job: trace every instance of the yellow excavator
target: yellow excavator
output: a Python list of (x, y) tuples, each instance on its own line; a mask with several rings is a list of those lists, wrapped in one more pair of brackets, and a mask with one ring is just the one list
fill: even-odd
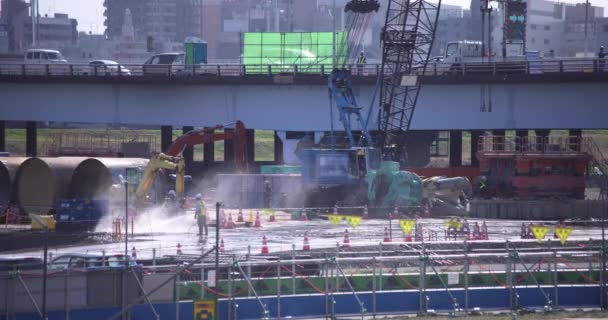
[(144, 203), (146, 198), (153, 186), (156, 176), (161, 169), (165, 169), (175, 171), (176, 177), (176, 184), (175, 189), (176, 195), (176, 199), (181, 199), (182, 195), (184, 192), (185, 166), (185, 161), (181, 154), (177, 156), (171, 156), (160, 153), (151, 158), (146, 168), (136, 191), (136, 195), (137, 207), (141, 207)]
[(233, 130), (226, 130), (221, 133), (214, 133), (215, 130), (223, 130), (227, 125), (218, 125), (214, 127), (191, 131), (177, 138), (165, 153), (160, 153), (151, 158), (139, 183), (136, 193), (136, 199), (137, 207), (142, 207), (154, 184), (155, 179), (159, 171), (163, 169), (174, 171), (176, 175), (176, 179), (175, 192), (176, 200), (180, 202), (184, 199), (185, 168), (185, 160), (182, 155), (184, 148), (200, 144), (213, 143), (217, 141), (232, 140), (236, 172), (243, 173), (247, 172), (246, 143), (246, 129), (242, 121), (235, 121)]

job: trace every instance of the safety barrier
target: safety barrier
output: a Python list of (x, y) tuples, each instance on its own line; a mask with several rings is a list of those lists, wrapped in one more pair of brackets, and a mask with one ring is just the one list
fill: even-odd
[[(258, 65), (226, 64), (180, 65), (153, 65), (131, 64), (112, 66), (94, 66), (86, 64), (0, 64), (0, 76), (27, 76), (112, 77), (185, 77), (200, 76), (227, 77), (289, 75), (307, 75), (328, 76), (332, 71), (332, 64)], [(502, 62), (490, 61), (471, 63), (428, 63), (425, 72), (420, 67), (417, 74), (427, 76), (446, 76), (525, 74), (531, 75), (538, 74), (571, 73), (598, 73), (608, 71), (603, 60), (599, 59), (550, 59), (552, 60)], [(344, 66), (352, 72), (353, 76), (378, 76), (381, 71), (381, 64), (368, 64), (360, 66), (355, 64)]]

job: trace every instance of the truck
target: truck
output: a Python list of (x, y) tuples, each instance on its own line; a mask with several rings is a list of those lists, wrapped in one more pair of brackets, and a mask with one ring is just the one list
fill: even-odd
[(512, 73), (523, 73), (526, 69), (527, 56), (516, 50), (508, 50), (506, 56), (496, 55), (492, 53), (488, 55), (487, 48), (484, 53), (482, 42), (480, 41), (461, 40), (448, 42), (441, 58), (435, 56), (429, 63), (425, 73), (436, 74), (459, 74), (465, 71), (468, 73), (472, 72), (485, 73), (489, 72)]

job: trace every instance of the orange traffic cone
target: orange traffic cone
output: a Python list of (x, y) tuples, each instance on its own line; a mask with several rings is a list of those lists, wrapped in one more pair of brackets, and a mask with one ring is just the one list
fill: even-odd
[(310, 247), (308, 236), (308, 232), (306, 231), (304, 235), (303, 251), (310, 251), (311, 248)]
[(390, 237), (389, 239), (389, 234), (388, 229), (386, 226), (384, 229), (384, 235), (383, 242), (388, 243), (386, 242), (391, 242)]
[(133, 258), (137, 258), (136, 248), (134, 246), (132, 249), (131, 257)]
[(261, 254), (268, 254), (269, 252), (268, 246), (267, 244), (267, 240), (265, 236), (263, 236), (262, 243)]
[(176, 253), (178, 255), (182, 255), (182, 252), (181, 245), (178, 241)]
[(261, 227), (260, 214), (258, 210), (256, 213), (255, 223), (254, 227), (258, 228)]
[(345, 229), (344, 234), (343, 245), (341, 246), (345, 248), (350, 247), (350, 243), (348, 231), (349, 230)]
[(190, 209), (190, 205), (189, 198), (186, 197), (185, 199), (184, 206), (185, 209)]
[(224, 241), (225, 240), (221, 239), (220, 244), (220, 253), (224, 253), (225, 252)]
[(242, 209), (239, 208), (238, 216), (237, 218), (237, 222), (244, 222), (243, 216)]
[(305, 210), (302, 210), (301, 212), (300, 221), (308, 221), (307, 215)]

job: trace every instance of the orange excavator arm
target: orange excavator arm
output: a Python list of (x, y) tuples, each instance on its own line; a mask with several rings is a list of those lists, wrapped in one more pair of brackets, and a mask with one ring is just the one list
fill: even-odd
[(226, 125), (218, 125), (214, 127), (203, 129), (190, 131), (176, 139), (169, 148), (166, 153), (167, 155), (175, 157), (182, 153), (185, 148), (196, 145), (210, 143), (217, 141), (233, 140), (233, 147), (236, 172), (241, 173), (247, 172), (248, 166), (246, 151), (246, 129), (242, 121), (236, 121), (234, 130), (229, 131), (225, 131), (222, 133), (215, 133), (212, 131), (225, 129)]

